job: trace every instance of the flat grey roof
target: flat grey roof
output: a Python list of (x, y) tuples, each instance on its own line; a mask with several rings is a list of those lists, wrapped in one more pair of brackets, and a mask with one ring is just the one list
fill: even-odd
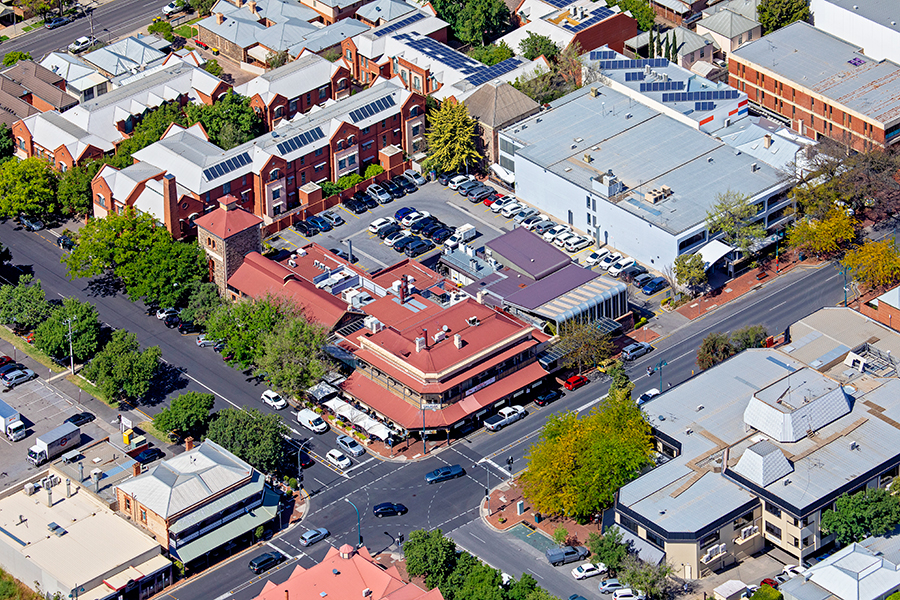
[[(610, 169), (629, 190), (618, 206), (673, 234), (682, 232), (703, 222), (718, 195), (729, 190), (739, 191), (753, 198), (785, 183), (776, 170), (687, 125), (670, 118), (607, 87), (599, 86), (596, 98), (587, 86), (553, 103), (551, 110), (546, 110), (504, 130), (503, 134), (525, 145), (516, 154), (587, 190), (592, 191), (592, 178), (600, 177)], [(644, 193), (668, 184), (673, 194), (656, 204), (644, 201)], [(590, 154), (591, 164), (583, 160), (584, 154)]]
[(858, 14), (891, 30), (896, 30), (894, 23), (897, 19), (898, 15), (898, 6), (895, 0), (822, 0), (844, 9), (855, 14)]
[(855, 45), (815, 28), (807, 23), (799, 21), (738, 48), (732, 55), (766, 69), (802, 87), (822, 95), (837, 105), (841, 105), (888, 127), (900, 121), (900, 66), (888, 60), (877, 61), (867, 56)]
[(523, 227), (518, 227), (484, 244), (497, 256), (501, 257), (520, 271), (536, 280), (555, 272), (571, 263), (571, 258), (551, 244), (546, 242), (539, 236)]

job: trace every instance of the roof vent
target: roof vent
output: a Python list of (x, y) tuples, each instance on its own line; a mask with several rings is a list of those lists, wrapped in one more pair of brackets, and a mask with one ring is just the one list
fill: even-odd
[(471, 316), (466, 321), (469, 326), (475, 327), (479, 325), (479, 320), (477, 316)]
[(597, 87), (591, 87), (590, 92), (591, 97), (596, 97), (599, 95), (599, 91)]
[(339, 575), (340, 573), (337, 569), (333, 569), (332, 571), (334, 575)]
[(705, 408), (703, 404), (697, 406), (696, 411), (699, 412), (703, 410)]
[(371, 588), (365, 588), (362, 592), (362, 596), (365, 597), (369, 597), (372, 593), (370, 589)]
[(751, 167), (751, 172), (755, 172), (760, 169), (758, 163), (755, 162), (751, 164), (750, 169)]
[(708, 163), (712, 163), (714, 162), (713, 157), (708, 157), (707, 160)]
[(851, 441), (849, 445), (849, 449), (852, 450), (858, 450), (860, 447), (857, 441)]
[(685, 435), (691, 435), (693, 432), (693, 430), (689, 428), (685, 430)]
[(297, 266), (296, 262), (292, 259), (289, 259), (287, 262), (290, 267), (295, 267)]
[(585, 153), (583, 157), (584, 162), (585, 162), (589, 164), (591, 163), (593, 159), (589, 153)]

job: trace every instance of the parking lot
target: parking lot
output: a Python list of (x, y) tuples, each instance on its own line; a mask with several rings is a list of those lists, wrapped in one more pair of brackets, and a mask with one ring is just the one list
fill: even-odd
[[(71, 400), (63, 396), (50, 385), (40, 379), (35, 379), (8, 390), (4, 390), (0, 398), (19, 412), (22, 420), (28, 429), (26, 437), (16, 442), (11, 442), (4, 436), (0, 436), (0, 488), (6, 487), (45, 469), (46, 465), (36, 468), (26, 461), (27, 450), (34, 444), (37, 437), (59, 426), (69, 417), (84, 410)], [(110, 436), (108, 431), (116, 431), (111, 425), (95, 420), (81, 426), (82, 438), (82, 445)]]

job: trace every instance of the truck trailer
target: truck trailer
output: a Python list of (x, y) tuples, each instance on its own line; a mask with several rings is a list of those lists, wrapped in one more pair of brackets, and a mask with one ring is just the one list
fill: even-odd
[(27, 460), (35, 466), (39, 466), (78, 446), (81, 441), (81, 433), (79, 427), (71, 423), (65, 423), (53, 430), (40, 436), (35, 440), (35, 444), (28, 450)]

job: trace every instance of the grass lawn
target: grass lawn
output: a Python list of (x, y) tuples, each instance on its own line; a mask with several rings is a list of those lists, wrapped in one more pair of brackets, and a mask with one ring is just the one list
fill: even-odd
[(142, 421), (137, 424), (137, 428), (157, 439), (162, 446), (168, 446), (170, 443), (167, 434), (157, 429), (153, 426), (152, 421)]
[(89, 381), (77, 373), (75, 376), (70, 375), (65, 378), (86, 392), (96, 398), (113, 408), (118, 408), (119, 404), (117, 401), (109, 402), (102, 396), (98, 388)]
[(198, 34), (197, 29), (188, 25), (183, 25), (173, 30), (175, 34), (186, 39), (194, 38)]
[(5, 327), (0, 327), (0, 337), (15, 346), (19, 355), (26, 354), (44, 366), (58, 373), (64, 371), (65, 367), (59, 365), (50, 357), (27, 342), (22, 338), (13, 334), (10, 330)]

